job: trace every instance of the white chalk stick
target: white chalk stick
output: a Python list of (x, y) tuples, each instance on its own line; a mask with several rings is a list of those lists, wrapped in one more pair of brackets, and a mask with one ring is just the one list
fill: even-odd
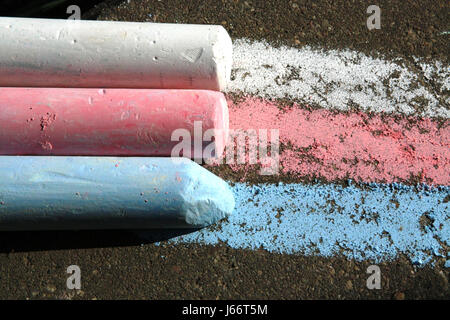
[(61, 87), (158, 88), (224, 90), (231, 73), (232, 57), (232, 41), (223, 26), (150, 23), (51, 19), (17, 18), (0, 17), (0, 86)]

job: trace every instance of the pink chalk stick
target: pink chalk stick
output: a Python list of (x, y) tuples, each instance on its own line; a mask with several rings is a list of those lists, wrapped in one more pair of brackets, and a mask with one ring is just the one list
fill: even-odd
[[(209, 129), (213, 130), (213, 142), (200, 140), (203, 149), (214, 142), (215, 151), (211, 155), (222, 154), (228, 135), (228, 110), (227, 103), (222, 93), (204, 90), (158, 90), (144, 89), (30, 88), (0, 88), (0, 154), (5, 155), (111, 155), (144, 156), (170, 156), (174, 146), (182, 140), (171, 141), (173, 130), (182, 129), (191, 136), (192, 155), (194, 155), (194, 133), (202, 135)], [(194, 129), (194, 121), (198, 125), (201, 120), (201, 131)]]
[[(413, 177), (420, 178), (421, 182), (438, 185), (450, 185), (450, 120), (440, 126), (432, 120), (413, 117), (409, 119), (396, 119), (387, 116), (369, 115), (362, 113), (337, 114), (323, 109), (308, 111), (295, 104), (282, 112), (275, 103), (251, 97), (237, 104), (229, 100), (230, 122), (230, 130), (267, 129), (279, 129), (280, 143), (292, 146), (283, 150), (280, 155), (281, 173), (300, 177), (320, 177), (330, 181), (349, 178), (361, 182), (402, 182)], [(246, 165), (229, 165), (234, 170), (246, 169)], [(234, 148), (232, 142), (227, 148)]]

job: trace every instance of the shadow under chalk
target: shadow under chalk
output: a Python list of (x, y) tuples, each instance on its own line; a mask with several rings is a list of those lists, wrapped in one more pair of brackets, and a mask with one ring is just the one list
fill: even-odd
[[(0, 253), (39, 251), (53, 250), (76, 249), (107, 247), (130, 246), (153, 243), (167, 240), (175, 237), (194, 232), (200, 229), (159, 229), (137, 230), (94, 230), (72, 231), (8, 231), (0, 232)], [(145, 237), (141, 236), (145, 233)]]

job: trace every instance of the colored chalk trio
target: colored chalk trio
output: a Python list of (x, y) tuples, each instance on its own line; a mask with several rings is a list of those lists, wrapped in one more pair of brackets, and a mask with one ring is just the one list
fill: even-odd
[[(234, 197), (227, 183), (189, 159), (172, 157), (174, 148), (181, 142), (180, 130), (195, 137), (198, 126), (215, 138), (202, 142), (200, 148), (211, 150), (209, 157), (221, 155), (228, 139), (228, 106), (221, 91), (230, 77), (232, 53), (231, 40), (226, 31), (220, 26), (14, 18), (0, 18), (0, 158), (0, 230), (130, 229), (200, 227), (209, 225), (231, 214), (234, 208)], [(190, 154), (195, 155), (193, 143)]]

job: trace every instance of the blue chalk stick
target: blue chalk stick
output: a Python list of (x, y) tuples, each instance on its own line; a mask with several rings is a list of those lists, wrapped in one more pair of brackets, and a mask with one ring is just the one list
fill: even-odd
[(227, 183), (189, 159), (181, 158), (109, 157), (64, 157), (0, 156), (0, 230), (54, 230), (83, 229), (143, 229), (150, 228), (203, 227), (214, 223), (230, 214), (234, 207), (234, 196)]

